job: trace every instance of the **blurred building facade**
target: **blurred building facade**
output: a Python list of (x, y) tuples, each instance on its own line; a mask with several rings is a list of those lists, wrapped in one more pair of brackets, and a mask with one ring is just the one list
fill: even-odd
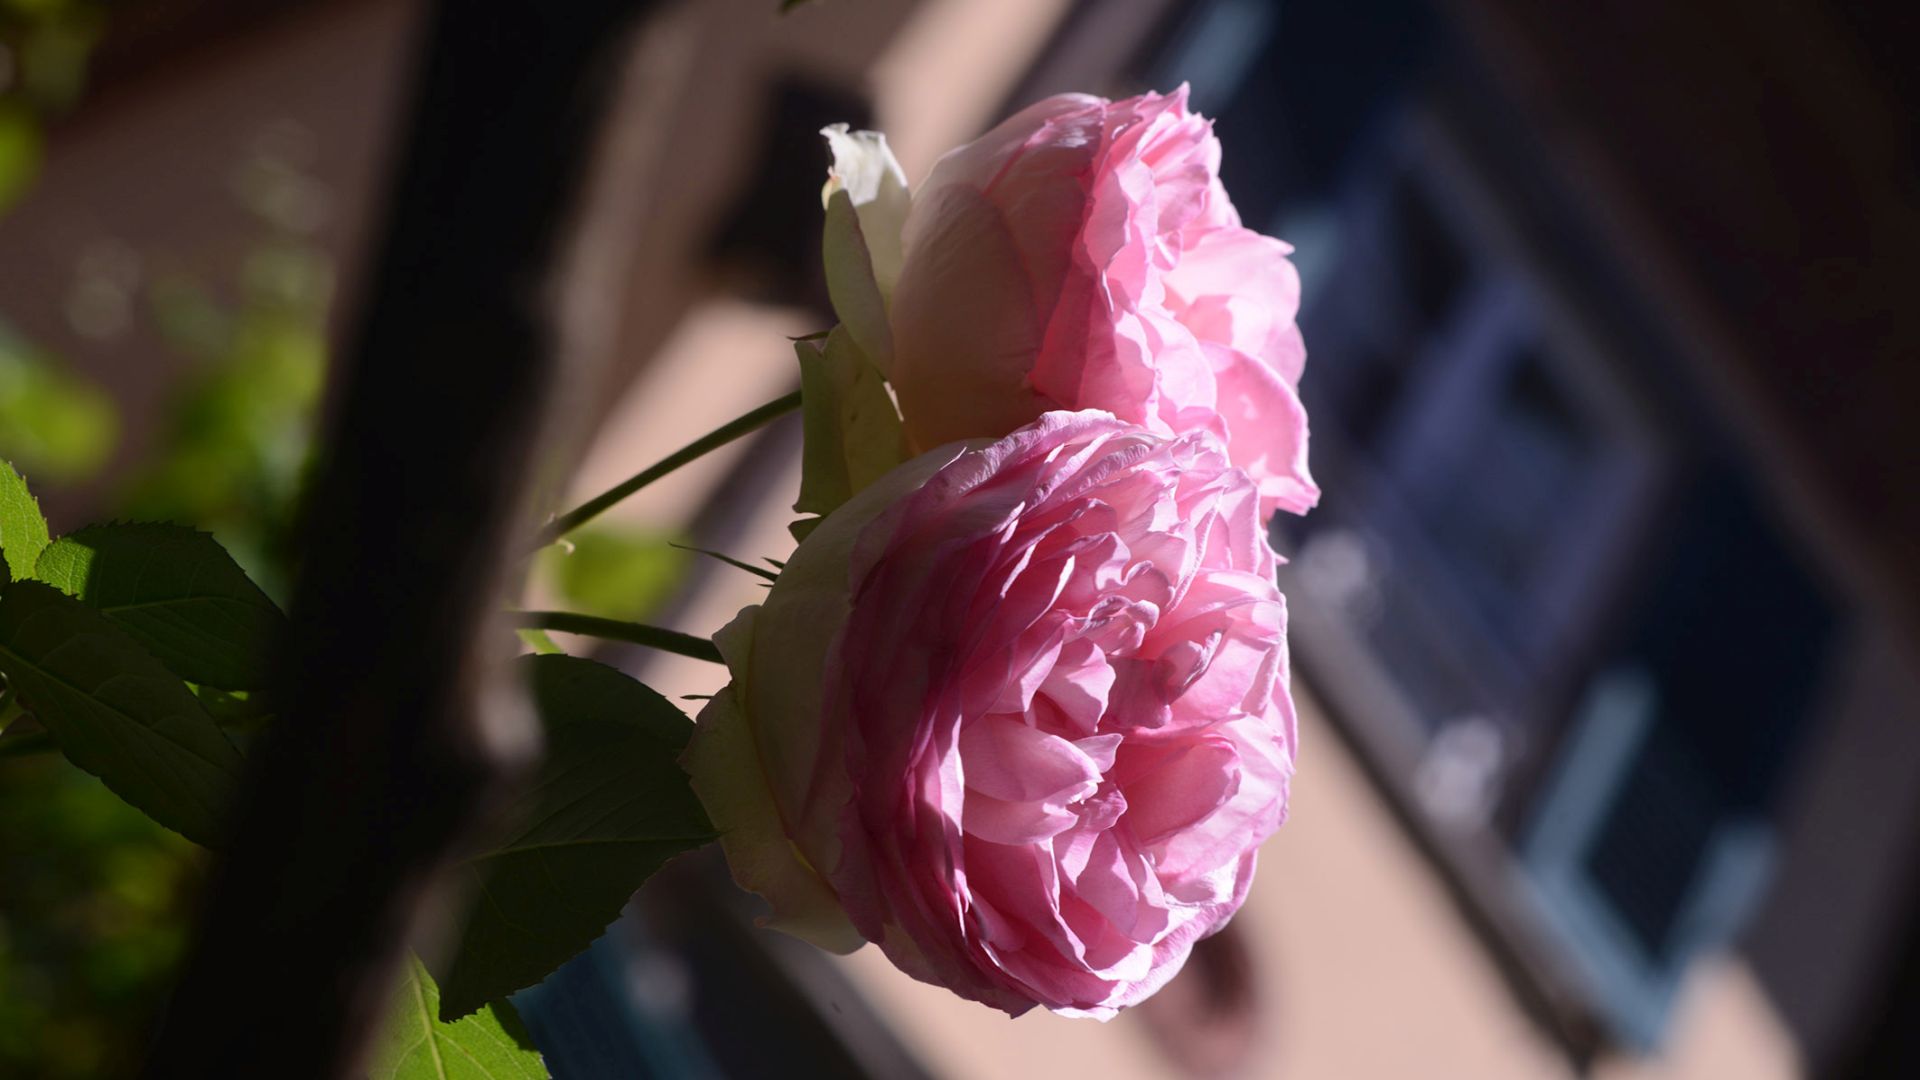
[(1537, 1009), (1577, 1045), (1589, 1035), (1645, 1052), (1664, 1044), (1692, 961), (1731, 946), (1745, 957), (1811, 1062), (1830, 1063), (1874, 1008), (1886, 944), (1902, 934), (1917, 793), (1904, 774), (1920, 736), (1920, 668), (1914, 648), (1915, 339), (1895, 316), (1915, 265), (1896, 237), (1915, 238), (1912, 136), (1889, 48), (1901, 21), (1891, 8), (1773, 5), (1760, 18), (1743, 9), (1554, 12), (1517, 4), (1278, 5), (1224, 0), (1183, 11), (1170, 45), (1145, 62), (1150, 82), (1191, 76), (1230, 151), (1224, 174), (1244, 213), (1300, 246), (1314, 377), (1304, 382), (1325, 506), (1302, 522), (1280, 522), (1304, 670)]
[(1665, 1045), (1693, 961), (1730, 948), (1746, 960), (1810, 1065), (1833, 1068), (1878, 1008), (1887, 945), (1905, 932), (1918, 793), (1905, 774), (1920, 735), (1920, 661), (1914, 634), (1915, 338), (1895, 315), (1915, 265), (1892, 238), (1916, 236), (1909, 99), (1887, 80), (1898, 15), (1818, 7), (1555, 12), (1517, 4), (1272, 5), (1224, 0), (1189, 11), (1160, 70), (1201, 73), (1230, 156), (1225, 177), (1247, 214), (1300, 245), (1314, 377), (1304, 384), (1325, 506), (1281, 533), (1304, 670), (1536, 1011), (1576, 1047), (1590, 1039), (1646, 1053)]
[[(696, 866), (527, 1007), (538, 1033), (571, 1046), (633, 1040), (626, 1067), (668, 1075), (756, 1068), (714, 995), (754, 995), (845, 1068), (958, 1076), (1228, 1072), (1257, 1076), (1838, 1076), (1905, 1051), (1878, 1019), (1910, 997), (1920, 846), (1920, 552), (1920, 363), (1906, 294), (1920, 277), (1911, 80), (1896, 61), (1904, 14), (1891, 3), (1541, 7), (1514, 0), (918, 0), (823, 0), (776, 20), (771, 0), (718, 0), (668, 11), (640, 36), (591, 229), (632, 248), (615, 372), (580, 424), (600, 431), (573, 486), (589, 493), (795, 382), (783, 340), (829, 319), (816, 268), (820, 125), (844, 119), (887, 129), (911, 178), (1007, 110), (1059, 89), (1124, 94), (1186, 82), (1225, 143), (1224, 177), (1247, 224), (1292, 241), (1302, 275), (1318, 511), (1278, 524), (1308, 738), (1294, 810), (1235, 929), (1157, 1004), (1103, 1026), (1033, 1016), (1014, 1023), (907, 981), (872, 954), (839, 963), (719, 926), (688, 901), (724, 877)], [(313, 235), (336, 259), (349, 306), (417, 11), (403, 0), (178, 6), (114, 37), (108, 80), (50, 139), (41, 186), (0, 223), (0, 313), (106, 388), (129, 419), (115, 470), (135, 467), (174, 368), (140, 329), (97, 335), (70, 315), (86, 252), (104, 245), (155, 259), (233, 260), (248, 226), (226, 206), (233, 162), (263, 133), (296, 142), (330, 207)], [(624, 516), (750, 556), (781, 555), (796, 431), (778, 428), (621, 508)], [(708, 571), (670, 613), (685, 630), (709, 632), (758, 591)], [(710, 692), (712, 670), (613, 653), (667, 691)], [(54, 502), (70, 523), (85, 514), (96, 485)], [(659, 1034), (685, 1021), (711, 1045)]]

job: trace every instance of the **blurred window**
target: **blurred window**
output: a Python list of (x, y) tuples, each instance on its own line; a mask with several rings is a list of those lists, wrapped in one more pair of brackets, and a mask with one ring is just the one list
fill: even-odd
[(1643, 1046), (1657, 1041), (1690, 957), (1725, 941), (1756, 902), (1771, 862), (1771, 812), (1811, 717), (1823, 659), (1833, 645), (1837, 613), (1742, 483), (1726, 475), (1709, 476), (1690, 486), (1683, 508), (1662, 530), (1668, 541), (1612, 658), (1590, 684), (1572, 736), (1553, 777), (1532, 806), (1524, 845), (1527, 876), (1546, 916), (1566, 933), (1624, 1032)]
[(1518, 890), (1585, 980), (1593, 1006), (1627, 1043), (1656, 1043), (1690, 959), (1731, 939), (1766, 884), (1776, 804), (1844, 616), (1779, 525), (1753, 472), (1718, 430), (1719, 402), (1692, 385), (1685, 357), (1641, 343), (1671, 339), (1593, 253), (1606, 243), (1523, 138), (1485, 110), (1471, 55), (1453, 45), (1424, 3), (1388, 0), (1350, 5), (1276, 5), (1220, 0), (1192, 5), (1160, 54), (1141, 65), (1159, 86), (1189, 79), (1225, 143), (1224, 177), (1244, 218), (1297, 244), (1310, 360), (1301, 390), (1313, 420), (1313, 466), (1327, 496), (1310, 516), (1276, 522), (1303, 668), (1451, 860), (1461, 838), (1506, 850), (1510, 872), (1493, 879), (1458, 859), (1470, 892)]

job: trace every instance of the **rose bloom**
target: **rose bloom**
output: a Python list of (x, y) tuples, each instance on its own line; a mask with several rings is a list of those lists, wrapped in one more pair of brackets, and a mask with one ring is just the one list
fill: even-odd
[(734, 679), (704, 710), (684, 762), (717, 827), (737, 881), (771, 900), (770, 924), (844, 952), (869, 939), (907, 974), (1016, 1015), (1034, 1006), (1104, 1018), (1152, 993), (1181, 968), (1195, 941), (1219, 929), (1240, 906), (1254, 874), (1256, 847), (1283, 822), (1296, 740), (1285, 640), (1285, 613), (1252, 484), (1208, 431), (1168, 438), (1095, 411), (1050, 413), (1001, 440), (949, 445), (898, 467), (827, 518), (796, 552), (761, 607), (747, 609), (717, 637)]
[(1047, 97), (943, 158), (910, 197), (888, 309), (892, 355), (884, 361), (912, 444), (923, 450), (955, 439), (1002, 436), (1049, 410), (1096, 408), (1165, 434), (1212, 430), (1259, 488), (1262, 518), (1279, 508), (1302, 514), (1319, 499), (1307, 466), (1308, 422), (1296, 392), (1306, 353), (1295, 319), (1300, 287), (1288, 245), (1244, 227), (1217, 175), (1222, 150), (1208, 120), (1187, 110), (1185, 86), (1168, 95), (1151, 94), (1116, 102), (1079, 94)]

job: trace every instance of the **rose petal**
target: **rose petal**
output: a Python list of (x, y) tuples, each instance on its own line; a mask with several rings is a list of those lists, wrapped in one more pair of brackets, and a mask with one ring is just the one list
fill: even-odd
[(1241, 775), (1238, 751), (1230, 739), (1210, 735), (1151, 757), (1136, 755), (1118, 766), (1116, 780), (1126, 795), (1129, 809), (1126, 822), (1141, 845), (1152, 846), (1195, 824), (1219, 810), (1239, 790)]
[(1094, 793), (1102, 772), (1091, 757), (1069, 741), (1001, 716), (986, 716), (967, 725), (960, 735), (960, 750), (968, 788), (997, 799), (1019, 802), (1050, 801), (1061, 805)]

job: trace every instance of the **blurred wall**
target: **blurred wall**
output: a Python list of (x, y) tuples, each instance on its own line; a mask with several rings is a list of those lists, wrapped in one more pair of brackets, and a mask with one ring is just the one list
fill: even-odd
[[(402, 88), (414, 5), (404, 0), (351, 0), (327, 5), (295, 5), (275, 20), (209, 21), (191, 38), (113, 39), (115, 64), (74, 113), (50, 127), (42, 175), (29, 195), (0, 218), (0, 319), (110, 393), (122, 417), (120, 441), (103, 476), (77, 490), (48, 489), (42, 496), (57, 527), (75, 524), (98, 505), (98, 498), (147, 453), (188, 359), (164, 344), (153, 311), (153, 286), (170, 276), (189, 275), (231, 300), (248, 256), (278, 227), (299, 232), (349, 272), (360, 264), (375, 209), (395, 106)], [(298, 191), (271, 184), (274, 169), (298, 174)]]

